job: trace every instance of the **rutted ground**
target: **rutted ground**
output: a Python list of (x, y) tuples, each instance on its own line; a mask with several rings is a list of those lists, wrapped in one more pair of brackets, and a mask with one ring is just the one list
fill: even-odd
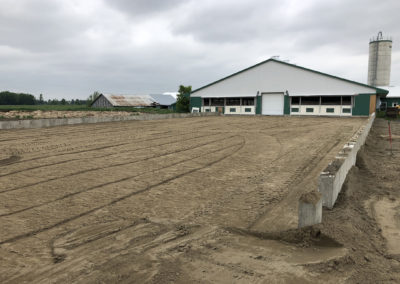
[[(237, 117), (204, 117), (158, 121), (109, 123), (103, 124), (67, 126), (46, 129), (2, 130), (0, 138), (0, 259), (0, 281), (19, 283), (23, 281), (46, 282), (178, 282), (267, 282), (272, 280), (303, 281), (323, 281), (327, 279), (306, 266), (345, 256), (349, 250), (327, 236), (319, 237), (316, 231), (312, 246), (304, 246), (305, 237), (293, 230), (297, 225), (297, 199), (302, 193), (316, 188), (318, 174), (366, 119), (355, 118)], [(344, 280), (349, 275), (341, 275), (334, 281)]]

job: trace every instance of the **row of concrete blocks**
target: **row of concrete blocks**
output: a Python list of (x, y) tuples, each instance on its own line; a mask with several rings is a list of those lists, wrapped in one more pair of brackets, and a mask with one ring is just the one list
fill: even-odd
[(132, 121), (155, 120), (177, 118), (197, 117), (202, 116), (215, 116), (219, 114), (217, 113), (206, 112), (208, 113), (181, 113), (159, 114), (145, 114), (125, 116), (92, 117), (66, 118), (35, 119), (25, 120), (18, 120), (0, 121), (0, 129), (11, 129), (34, 128), (40, 128), (57, 126), (68, 125), (80, 124), (97, 123), (114, 122), (123, 121)]
[(375, 113), (370, 116), (370, 117), (365, 125), (361, 127), (348, 143), (347, 142), (335, 158), (324, 170), (319, 176), (318, 191), (307, 193), (301, 196), (299, 200), (299, 219), (298, 224), (299, 228), (312, 225), (317, 224), (322, 222), (322, 207), (332, 209), (342, 188), (343, 184), (350, 169), (355, 165), (358, 151), (363, 146), (371, 128), (375, 117)]

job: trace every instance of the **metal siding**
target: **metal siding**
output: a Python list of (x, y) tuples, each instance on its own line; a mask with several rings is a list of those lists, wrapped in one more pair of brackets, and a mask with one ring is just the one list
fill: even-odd
[(261, 114), (262, 100), (262, 96), (260, 95), (261, 96), (257, 96), (256, 99), (256, 114)]
[(103, 95), (113, 106), (118, 107), (153, 107), (158, 105), (158, 103), (148, 95), (119, 95), (107, 94), (103, 94)]
[(286, 115), (290, 115), (290, 97), (288, 96), (284, 96), (284, 114)]
[(190, 96), (190, 110), (194, 107), (198, 107), (200, 110), (202, 106), (202, 98), (198, 97), (194, 97)]
[(354, 97), (354, 105), (352, 111), (352, 115), (355, 116), (369, 116), (370, 100), (370, 95), (368, 94), (359, 94), (359, 95)]
[(156, 102), (161, 105), (164, 106), (170, 106), (176, 102), (176, 100), (172, 95), (154, 94), (150, 94), (149, 96)]
[(394, 103), (400, 104), (400, 97), (398, 98), (391, 98), (385, 97), (387, 98), (381, 98), (381, 102), (386, 102), (388, 107), (389, 107), (393, 106), (393, 102)]
[(269, 61), (264, 63), (213, 84), (194, 92), (191, 96), (196, 97), (234, 97), (253, 96), (258, 92), (285, 92), (286, 90), (290, 93), (295, 93), (299, 95), (309, 95), (316, 94), (320, 95), (339, 94), (348, 94), (369, 93), (373, 94), (377, 92), (376, 88), (344, 80), (297, 67), (274, 61)]

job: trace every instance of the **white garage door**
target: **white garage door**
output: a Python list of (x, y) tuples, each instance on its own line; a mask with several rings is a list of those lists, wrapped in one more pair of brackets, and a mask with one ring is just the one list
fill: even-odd
[(267, 94), (262, 94), (262, 114), (265, 115), (283, 115), (284, 107), (284, 97), (282, 93), (271, 93)]

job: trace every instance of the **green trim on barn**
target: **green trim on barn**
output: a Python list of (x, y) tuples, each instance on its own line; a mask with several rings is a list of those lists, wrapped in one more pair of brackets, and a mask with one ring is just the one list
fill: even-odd
[(370, 94), (360, 94), (356, 96), (354, 96), (354, 102), (352, 110), (352, 115), (355, 116), (369, 116), (370, 100)]
[(261, 114), (262, 102), (262, 96), (257, 96), (256, 99), (256, 114)]
[(176, 102), (172, 104), (170, 105), (172, 106), (170, 106), (173, 111), (176, 111), (177, 107), (176, 109)]
[(395, 103), (400, 104), (400, 97), (389, 97), (391, 98), (385, 97), (387, 98), (381, 98), (381, 102), (385, 102), (387, 103), (387, 107), (392, 107), (394, 102)]
[(284, 115), (290, 115), (290, 98), (287, 94), (285, 97), (284, 95)]
[(191, 111), (193, 107), (198, 107), (200, 110), (201, 112), (202, 102), (202, 98), (200, 97), (194, 97), (190, 96), (190, 108), (189, 106), (190, 111)]

